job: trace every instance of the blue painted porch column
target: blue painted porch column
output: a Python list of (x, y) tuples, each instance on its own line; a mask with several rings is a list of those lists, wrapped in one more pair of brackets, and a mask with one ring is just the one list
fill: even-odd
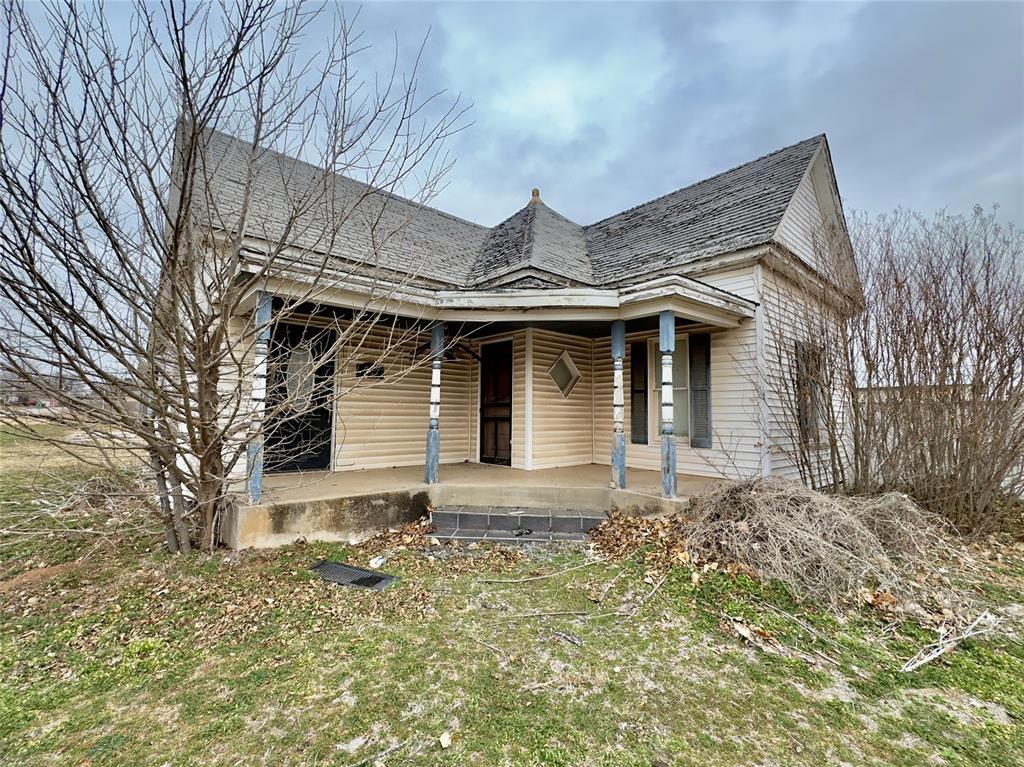
[(664, 497), (675, 497), (677, 490), (676, 463), (676, 449), (674, 433), (673, 388), (673, 354), (675, 347), (675, 314), (670, 310), (665, 310), (659, 314), (659, 346), (661, 353), (661, 386), (662, 398), (660, 420), (661, 446), (661, 465), (663, 492)]
[(263, 483), (263, 433), (268, 371), (268, 357), (271, 332), (272, 298), (270, 294), (262, 291), (256, 294), (256, 303), (254, 315), (254, 327), (256, 334), (251, 400), (252, 415), (247, 453), (248, 465), (248, 491), (250, 503), (257, 504), (261, 503)]
[(440, 408), (441, 368), (444, 345), (444, 323), (438, 323), (432, 328), (431, 337), (431, 353), (432, 361), (431, 384), (425, 466), (425, 483), (430, 484), (438, 483), (440, 443), (439, 424)]
[(614, 320), (611, 327), (611, 353), (613, 360), (613, 433), (611, 453), (612, 483), (615, 488), (622, 489), (626, 487), (625, 443), (624, 432), (623, 362), (625, 354), (625, 328), (623, 320)]

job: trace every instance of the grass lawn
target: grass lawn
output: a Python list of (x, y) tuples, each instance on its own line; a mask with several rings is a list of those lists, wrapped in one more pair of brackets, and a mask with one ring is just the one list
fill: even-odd
[[(270, 552), (226, 552), (177, 559), (158, 552), (159, 534), (95, 536), (96, 520), (86, 515), (59, 534), (0, 542), (0, 764), (37, 765), (643, 765), (1024, 765), (1024, 645), (1020, 643), (1024, 595), (1024, 550), (1005, 546), (984, 563), (991, 573), (983, 586), (993, 608), (1006, 616), (996, 635), (966, 642), (953, 653), (908, 675), (898, 668), (936, 634), (868, 609), (837, 616), (798, 605), (783, 590), (739, 576), (674, 569), (657, 590), (639, 555), (621, 562), (601, 562), (521, 583), (497, 583), (554, 573), (589, 561), (585, 548), (517, 550), (403, 545), (399, 535), (364, 546), (297, 545)], [(0, 435), (0, 515), (29, 509), (46, 479), (82, 471), (69, 458), (25, 458), (33, 447)], [(320, 582), (306, 568), (321, 557), (363, 564), (381, 552), (401, 582), (382, 592), (355, 591)], [(770, 639), (757, 647), (736, 634), (734, 622), (763, 629)]]

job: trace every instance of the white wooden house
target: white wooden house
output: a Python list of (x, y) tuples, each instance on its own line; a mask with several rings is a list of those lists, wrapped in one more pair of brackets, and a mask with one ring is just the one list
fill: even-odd
[[(854, 307), (859, 291), (827, 140), (821, 134), (597, 222), (581, 225), (555, 212), (535, 189), (523, 208), (496, 226), (485, 227), (389, 195), (389, 206), (408, 219), (401, 238), (374, 251), (373, 276), (351, 276), (316, 293), (319, 308), (365, 308), (388, 282), (392, 287), (379, 311), (395, 323), (378, 322), (359, 335), (359, 347), (327, 369), (333, 387), (344, 392), (324, 415), (314, 448), (299, 465), (274, 465), (256, 450), (247, 470), (246, 489), (226, 536), (235, 545), (271, 545), (300, 537), (345, 537), (404, 519), (430, 504), (642, 510), (670, 507), (711, 480), (777, 474), (798, 477), (794, 455), (794, 415), (781, 405), (772, 383), (789, 377), (789, 344), (804, 333), (792, 316), (819, 311), (823, 320)], [(252, 296), (238, 325), (273, 316), (274, 307), (308, 290), (300, 275), (270, 279)], [(262, 206), (283, 205), (287, 179), (306, 172), (300, 161), (268, 152), (257, 185)], [(229, 178), (233, 153), (245, 154), (246, 146), (217, 133), (209, 149)], [(364, 258), (356, 235), (334, 239), (331, 254), (348, 263)], [(416, 344), (388, 350), (382, 363), (374, 346), (386, 347), (396, 322), (419, 337)], [(242, 270), (258, 265), (260, 233), (246, 232), (251, 263), (243, 258)], [(251, 367), (254, 376), (266, 375), (258, 354)], [(339, 196), (353, 182), (337, 177)]]

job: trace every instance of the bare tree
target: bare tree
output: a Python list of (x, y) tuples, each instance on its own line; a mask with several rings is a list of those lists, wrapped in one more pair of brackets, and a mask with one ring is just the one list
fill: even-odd
[[(387, 368), (391, 377), (422, 363), (420, 325), (389, 319), (388, 301), (413, 275), (401, 260), (401, 241), (420, 206), (435, 194), (450, 162), (442, 147), (464, 114), (455, 102), (417, 90), (416, 66), (403, 77), (396, 62), (384, 77), (360, 78), (357, 67), (366, 50), (350, 19), (329, 9), (271, 2), (194, 6), (175, 0), (117, 10), (129, 33), (118, 32), (107, 9), (54, 1), (41, 6), (5, 5), (3, 70), (0, 97), (0, 371), (34, 386), (61, 404), (51, 415), (77, 432), (74, 438), (46, 437), (65, 449), (81, 453), (84, 438), (92, 448), (82, 456), (109, 467), (140, 460), (155, 471), (168, 547), (175, 552), (216, 545), (218, 522), (245, 477), (250, 445), (263, 443), (268, 462), (309, 449), (295, 425), (346, 392), (333, 386), (333, 367), (357, 357), (385, 358), (404, 348), (402, 365)], [(355, 281), (364, 287), (365, 304), (345, 312), (326, 310), (324, 296)], [(12, 407), (4, 415), (6, 426), (37, 436), (32, 420)], [(257, 311), (267, 300), (261, 292), (287, 283), (291, 289), (273, 303), (272, 320)], [(72, 391), (54, 382), (58, 372), (79, 382)], [(266, 360), (267, 392), (262, 396), (262, 361)], [(285, 359), (280, 352), (297, 348), (301, 353)]]
[[(774, 445), (796, 466), (803, 480), (816, 488), (840, 487), (861, 494), (893, 490), (907, 493), (928, 509), (941, 513), (963, 531), (982, 532), (997, 528), (1024, 488), (1024, 239), (1018, 231), (1001, 227), (994, 216), (977, 209), (968, 217), (940, 213), (931, 220), (902, 210), (872, 220), (861, 216), (852, 218), (851, 232), (855, 261), (864, 290), (858, 301), (846, 305), (823, 280), (772, 275), (787, 290), (769, 307), (773, 376), (769, 387)], [(830, 253), (841, 253), (829, 233), (822, 232), (816, 250), (823, 265)]]
[(977, 209), (969, 217), (940, 214), (931, 220), (902, 211), (870, 221), (856, 218), (852, 232), (865, 285), (866, 308), (850, 327), (852, 366), (858, 391), (852, 402), (854, 476), (857, 490), (894, 489), (904, 491), (966, 531), (987, 532), (1004, 522), (1005, 501), (1024, 494), (1024, 239), (1018, 230), (1001, 228), (993, 214)]

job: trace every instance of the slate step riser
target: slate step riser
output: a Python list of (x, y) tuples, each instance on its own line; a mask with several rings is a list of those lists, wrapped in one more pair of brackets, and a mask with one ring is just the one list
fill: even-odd
[(555, 516), (490, 514), (440, 511), (435, 511), (431, 516), (432, 523), (439, 529), (449, 529), (483, 531), (502, 531), (529, 530), (536, 532), (575, 532), (586, 533), (601, 523), (604, 517), (590, 516)]
[(605, 520), (605, 515), (577, 513), (571, 510), (555, 509), (542, 513), (538, 510), (503, 509), (499, 507), (447, 508), (442, 507), (431, 513), (431, 522), (436, 527), (435, 538), (465, 541), (483, 540), (504, 542), (551, 541), (582, 541), (585, 534)]
[(450, 540), (462, 542), (491, 542), (507, 544), (519, 544), (533, 542), (581, 542), (585, 540), (584, 534), (579, 532), (573, 533), (542, 533), (534, 532), (517, 536), (505, 531), (496, 531), (439, 529), (432, 535), (439, 540)]

